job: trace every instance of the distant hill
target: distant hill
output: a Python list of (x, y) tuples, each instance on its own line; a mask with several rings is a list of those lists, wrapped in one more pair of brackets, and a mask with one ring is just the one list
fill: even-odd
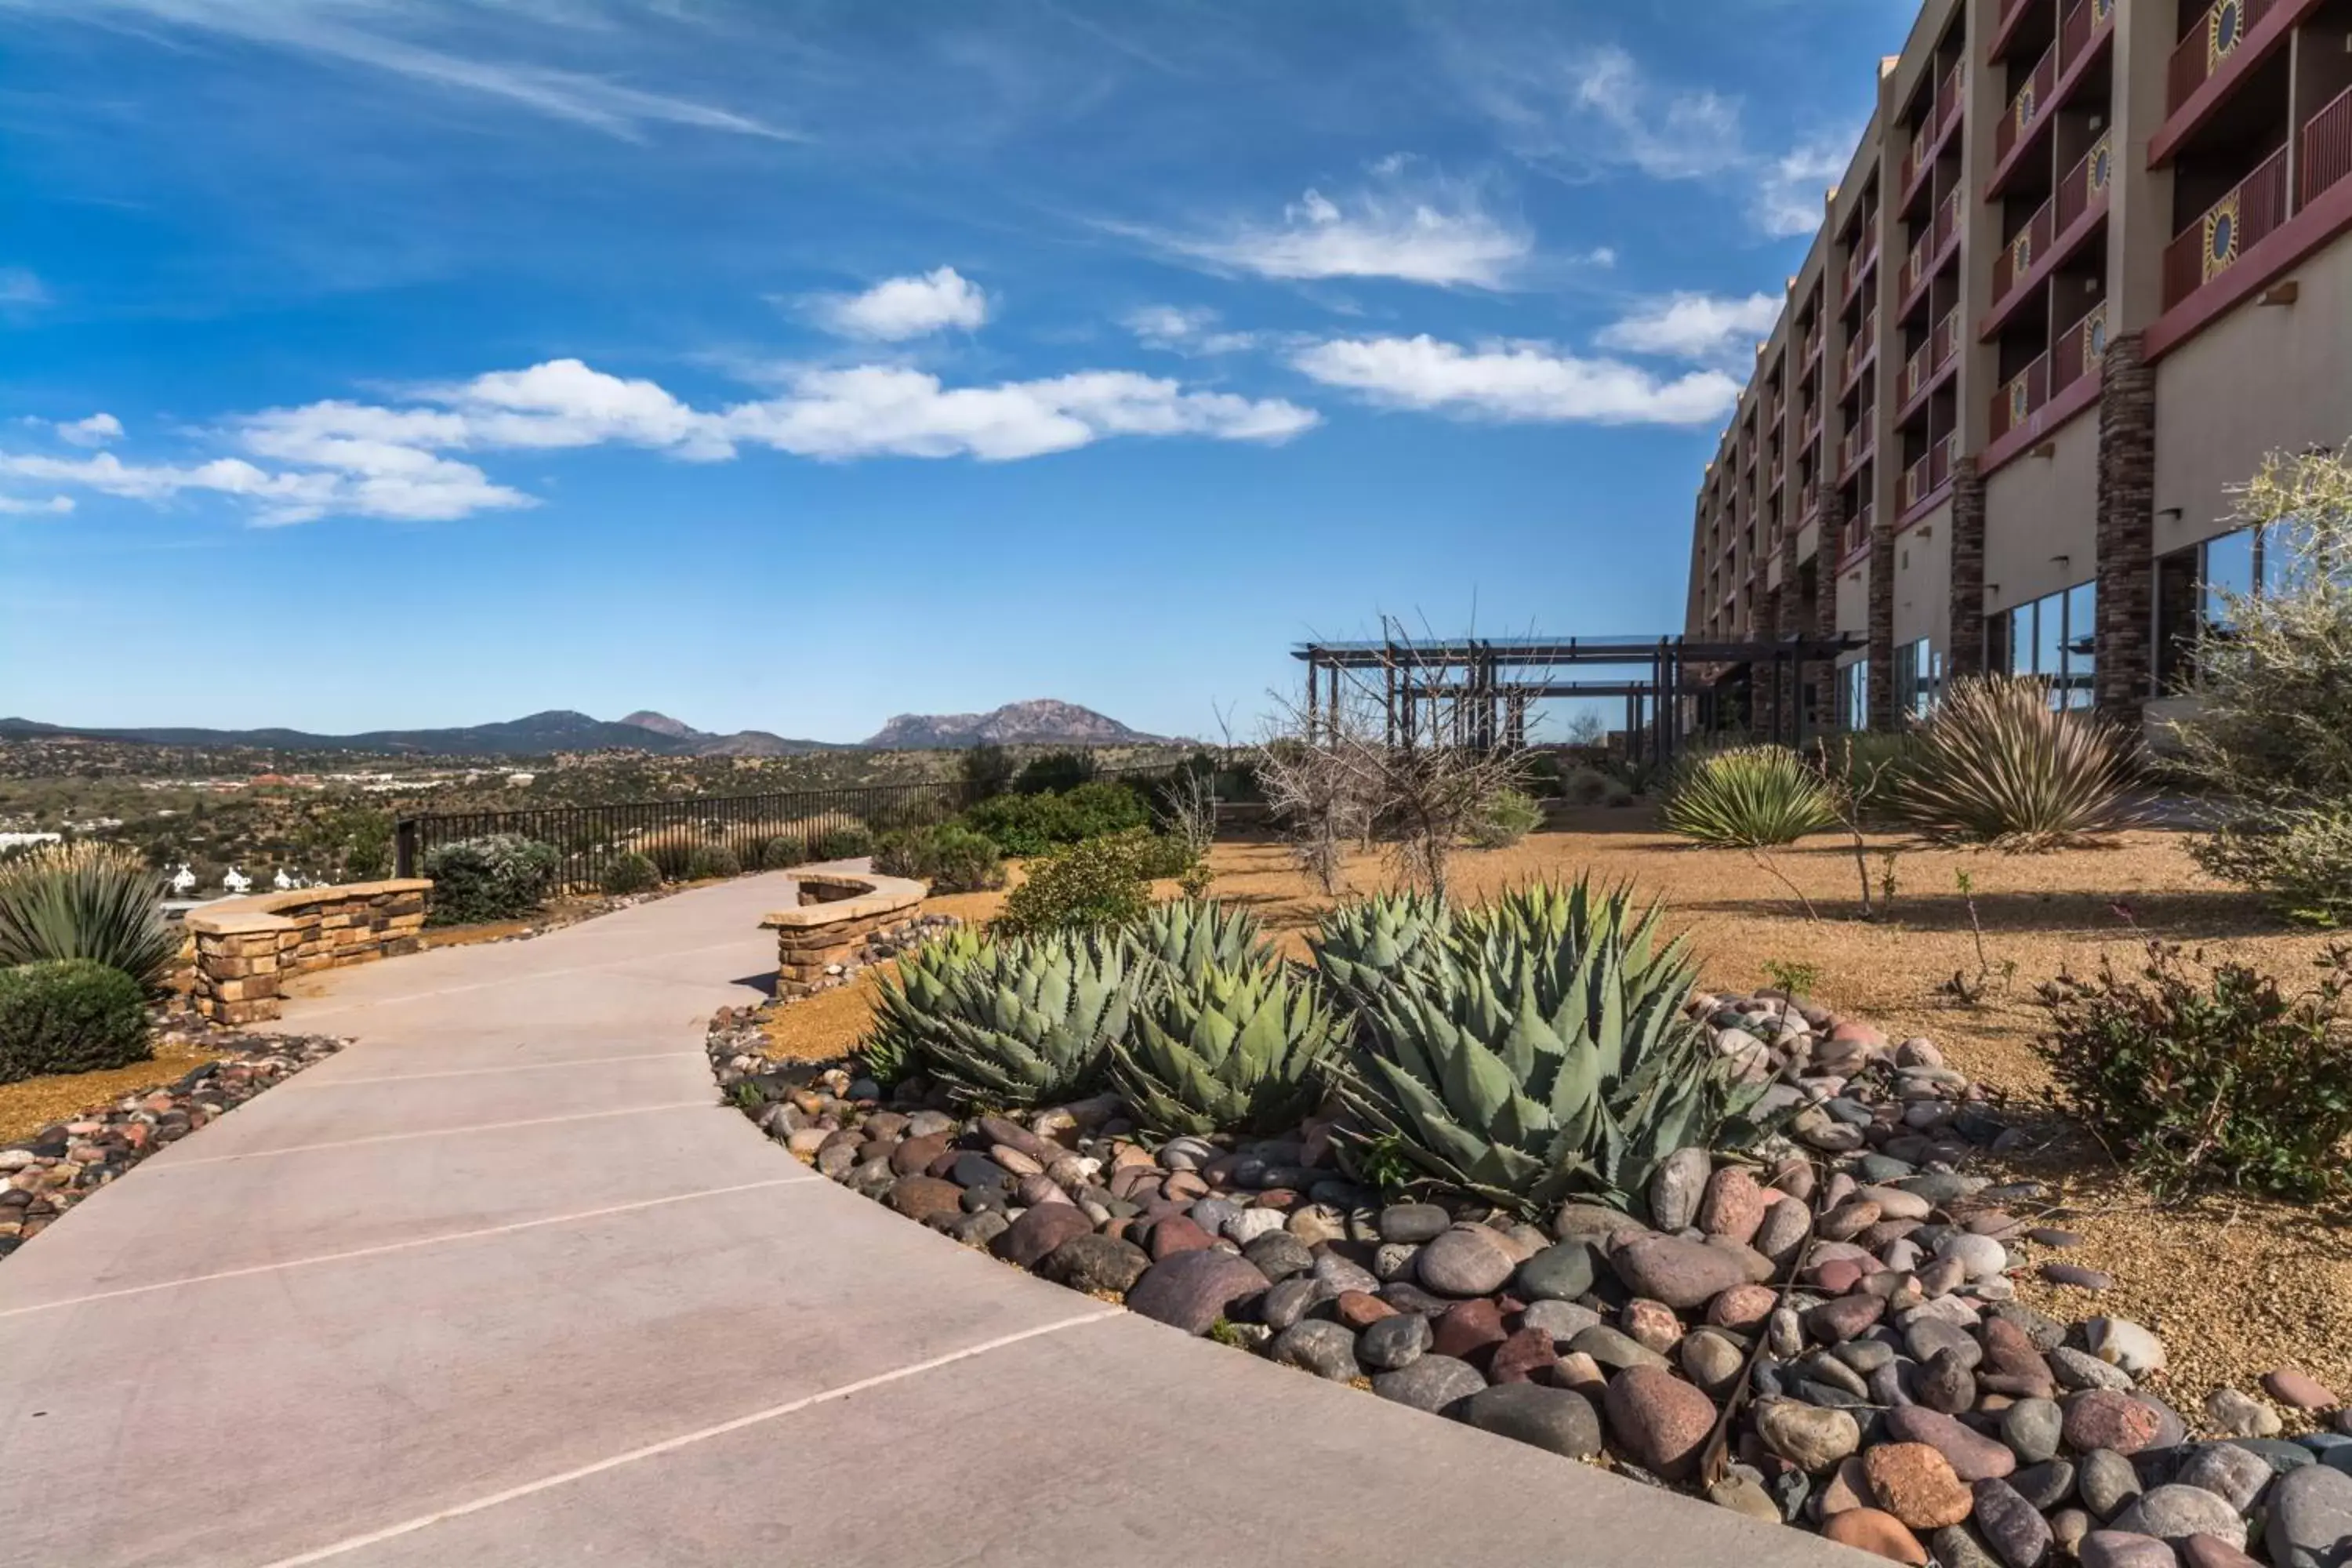
[(1044, 699), (1010, 703), (986, 714), (898, 715), (862, 744), (868, 749), (956, 749), (988, 743), (1013, 745), (1066, 745), (1081, 747), (1164, 744), (1164, 738), (1138, 731), (1098, 712), (1058, 700)]
[(344, 751), (412, 755), (541, 756), (561, 752), (633, 750), (672, 755), (774, 756), (842, 748), (818, 742), (788, 739), (761, 731), (730, 735), (706, 734), (657, 713), (641, 712), (621, 721), (602, 721), (574, 710), (550, 710), (513, 721), (465, 727), (332, 735), (275, 728), (244, 731), (195, 728), (92, 728), (60, 726), (20, 719), (0, 719), (0, 738), (73, 737), (185, 747), (231, 747), (321, 752)]

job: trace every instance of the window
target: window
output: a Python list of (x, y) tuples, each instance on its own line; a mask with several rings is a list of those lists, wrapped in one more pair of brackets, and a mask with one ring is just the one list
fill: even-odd
[(2271, 525), (2239, 530), (2166, 555), (2157, 564), (2158, 660), (2160, 683), (2167, 691), (2183, 688), (2194, 681), (2197, 647), (2207, 637), (2230, 634), (2229, 595), (2255, 599), (2279, 590), (2289, 554)]
[(1930, 715), (1940, 694), (1944, 665), (1940, 653), (1934, 649), (1927, 639), (1921, 638), (1897, 647), (1893, 658), (1897, 711), (1921, 720)]
[(1869, 722), (1868, 701), (1868, 670), (1866, 662), (1856, 661), (1839, 668), (1836, 673), (1837, 709), (1841, 728), (1850, 731), (1867, 730)]
[(2095, 584), (2086, 582), (1994, 616), (1989, 627), (1989, 640), (1995, 661), (2010, 674), (2038, 676), (2049, 681), (2053, 706), (2063, 710), (2088, 710), (2095, 705), (2096, 626)]

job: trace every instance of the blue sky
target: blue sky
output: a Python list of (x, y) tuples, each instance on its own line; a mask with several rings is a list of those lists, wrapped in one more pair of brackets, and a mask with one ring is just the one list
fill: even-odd
[(1250, 727), (1298, 637), (1362, 635), (1387, 614), (1435, 632), (1655, 632), (1681, 622), (1690, 500), (1717, 432), (1912, 12), (1895, 0), (1620, 0), (1615, 4), (856, 0), (0, 0), (0, 710), (60, 721), (363, 728), (480, 721), (546, 708), (662, 709), (699, 726), (856, 739), (896, 711), (970, 710), (1052, 694), (1165, 732)]

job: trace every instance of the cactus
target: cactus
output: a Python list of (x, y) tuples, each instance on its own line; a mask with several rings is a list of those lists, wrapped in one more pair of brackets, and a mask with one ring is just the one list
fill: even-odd
[(1112, 1076), (1141, 1124), (1155, 1132), (1202, 1135), (1222, 1131), (1268, 1134), (1287, 1130), (1314, 1110), (1323, 1094), (1327, 1061), (1347, 1035), (1348, 1022), (1319, 995), (1312, 979), (1287, 965), (1262, 962), (1250, 953), (1245, 963), (1177, 969), (1163, 987), (1136, 1009), (1129, 1037), (1113, 1044)]

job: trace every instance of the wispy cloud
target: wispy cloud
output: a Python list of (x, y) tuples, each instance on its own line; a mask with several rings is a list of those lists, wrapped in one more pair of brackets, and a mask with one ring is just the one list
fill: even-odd
[(51, 297), (41, 279), (31, 270), (21, 268), (0, 268), (0, 310), (29, 310), (50, 303)]
[(1793, 237), (1811, 234), (1823, 223), (1826, 193), (1850, 165), (1859, 137), (1858, 130), (1853, 135), (1815, 137), (1766, 162), (1759, 172), (1757, 195), (1750, 207), (1751, 221), (1762, 232), (1774, 237)]
[(1726, 374), (1704, 370), (1667, 380), (1620, 361), (1580, 357), (1541, 342), (1494, 342), (1469, 348), (1427, 336), (1333, 340), (1305, 348), (1291, 357), (1294, 367), (1318, 383), (1357, 393), (1375, 405), (1507, 422), (1699, 425), (1719, 418), (1735, 402), (1739, 384)]
[(99, 412), (80, 419), (52, 422), (35, 420), (30, 423), (47, 425), (59, 438), (72, 445), (83, 447), (100, 447), (122, 437), (125, 429), (112, 414)]
[(1213, 228), (1175, 230), (1112, 222), (1103, 226), (1216, 270), (1282, 279), (1387, 279), (1439, 286), (1507, 287), (1535, 250), (1534, 238), (1523, 222), (1492, 211), (1477, 185), (1429, 174), (1409, 160), (1392, 156), (1373, 164), (1364, 184), (1335, 195), (1313, 187), (1284, 207), (1279, 223), (1245, 218)]
[(69, 496), (57, 495), (39, 500), (0, 494), (0, 515), (64, 514), (73, 512), (76, 503)]
[(1217, 311), (1205, 308), (1161, 304), (1144, 307), (1127, 314), (1122, 322), (1144, 347), (1188, 356), (1207, 356), (1243, 353), (1259, 345), (1262, 334), (1222, 328)]
[[(229, 39), (397, 76), (425, 87), (488, 100), (622, 138), (640, 140), (648, 125), (669, 124), (766, 139), (798, 140), (796, 132), (759, 117), (691, 97), (635, 86), (615, 78), (523, 60), (482, 58), (412, 41), (390, 30), (391, 25), (436, 18), (439, 8), (419, 4), (398, 7), (301, 5), (271, 0), (31, 0), (28, 5), (80, 20), (133, 25)], [(341, 16), (372, 9), (388, 25), (381, 30), (353, 26)]]
[(1780, 312), (1783, 301), (1761, 292), (1742, 299), (1679, 291), (1647, 302), (1596, 334), (1601, 346), (1627, 353), (1664, 356), (1706, 364), (1739, 367), (1749, 362), (1753, 344), (1769, 333)]
[(891, 278), (858, 294), (824, 297), (816, 302), (819, 319), (833, 331), (852, 337), (898, 342), (951, 329), (973, 331), (986, 322), (992, 303), (984, 291), (947, 265), (925, 274)]

